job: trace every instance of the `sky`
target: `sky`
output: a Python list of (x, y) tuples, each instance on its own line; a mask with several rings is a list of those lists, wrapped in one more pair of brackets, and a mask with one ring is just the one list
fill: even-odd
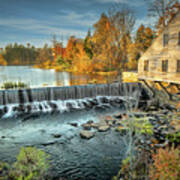
[(151, 22), (147, 15), (147, 3), (143, 0), (0, 0), (0, 47), (4, 47), (8, 44), (17, 42), (19, 44), (25, 44), (29, 43), (37, 47), (42, 47), (46, 43), (51, 44), (52, 35), (56, 35), (58, 41), (63, 41), (65, 45), (69, 36), (74, 35), (79, 38), (84, 38), (86, 35), (89, 28), (93, 29), (93, 25), (97, 22), (100, 17), (102, 12), (107, 12), (109, 8), (113, 6), (116, 3), (125, 4), (129, 6), (133, 9), (135, 13), (136, 19), (135, 30), (141, 24), (147, 25), (147, 26), (151, 25)]

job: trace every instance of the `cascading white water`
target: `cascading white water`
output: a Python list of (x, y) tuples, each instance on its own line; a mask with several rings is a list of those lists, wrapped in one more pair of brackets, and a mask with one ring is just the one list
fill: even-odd
[(103, 105), (105, 103), (102, 101), (106, 101), (105, 104), (111, 104), (111, 102), (118, 102), (115, 104), (120, 104), (125, 101), (129, 98), (133, 98), (137, 100), (142, 95), (143, 87), (138, 83), (122, 83), (124, 84), (116, 83), (111, 84), (91, 85), (82, 86), (60, 87), (53, 87), (33, 89), (11, 90), (0, 90), (0, 117), (5, 118), (25, 113), (31, 113), (42, 112), (46, 113), (54, 111), (57, 111), (62, 113), (68, 111), (88, 108), (92, 108), (95, 106)]
[(20, 115), (23, 114), (30, 114), (42, 112), (45, 113), (49, 113), (54, 111), (62, 113), (76, 110), (80, 110), (92, 108), (100, 106), (103, 107), (103, 105), (106, 105), (106, 108), (109, 104), (109, 108), (111, 106), (111, 102), (116, 102), (116, 105), (119, 106), (123, 104), (125, 102), (130, 99), (132, 100), (132, 98), (123, 97), (115, 96), (99, 96), (95, 98), (87, 98), (75, 100), (60, 100), (54, 101), (56, 100), (48, 101), (36, 102), (20, 104), (11, 104), (7, 106), (1, 105), (0, 108), (1, 113), (3, 110), (4, 114), (3, 113), (2, 118), (7, 118)]

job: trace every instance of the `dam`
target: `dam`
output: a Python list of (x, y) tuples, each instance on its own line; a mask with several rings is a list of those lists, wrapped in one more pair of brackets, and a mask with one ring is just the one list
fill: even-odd
[(93, 85), (62, 87), (54, 87), (38, 88), (30, 89), (8, 90), (0, 90), (0, 113), (1, 117), (8, 117), (19, 114), (31, 113), (43, 111), (41, 112), (50, 112), (54, 110), (58, 110), (60, 112), (69, 111), (72, 109), (78, 109), (91, 108), (95, 105), (106, 104), (113, 101), (120, 104), (130, 98), (137, 100), (144, 99), (143, 95), (148, 94), (141, 84), (137, 83), (114, 83), (110, 84), (101, 84)]

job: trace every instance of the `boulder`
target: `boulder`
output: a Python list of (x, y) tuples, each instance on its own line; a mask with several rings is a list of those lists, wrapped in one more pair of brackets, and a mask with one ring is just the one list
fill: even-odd
[(105, 132), (109, 130), (110, 128), (110, 126), (108, 125), (102, 125), (104, 126), (99, 126), (98, 129), (99, 132)]
[(86, 139), (90, 139), (94, 137), (95, 135), (95, 133), (93, 132), (88, 131), (84, 130), (80, 132), (80, 134), (81, 138)]
[(117, 114), (113, 116), (117, 119), (122, 119), (123, 117), (124, 116), (120, 113)]
[(93, 120), (90, 120), (86, 123), (90, 124), (94, 123)]
[(87, 123), (83, 124), (82, 125), (83, 129), (86, 130), (91, 130), (91, 126), (92, 128), (91, 124)]
[(113, 126), (115, 124), (111, 121), (110, 121), (106, 123), (110, 126)]
[(111, 121), (115, 121), (115, 119), (111, 116), (106, 116), (105, 119), (106, 122)]
[(108, 104), (100, 104), (102, 105), (97, 105), (93, 108), (98, 111), (102, 111), (106, 110), (110, 108), (110, 105)]
[(92, 122), (91, 127), (97, 129), (99, 126), (99, 124), (97, 123), (93, 123)]

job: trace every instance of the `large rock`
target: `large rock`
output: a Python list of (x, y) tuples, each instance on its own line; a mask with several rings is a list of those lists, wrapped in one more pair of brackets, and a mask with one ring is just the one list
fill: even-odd
[(86, 130), (91, 130), (91, 126), (92, 128), (91, 124), (87, 123), (83, 124), (82, 125), (83, 129)]
[(81, 138), (86, 139), (90, 139), (94, 137), (95, 135), (95, 133), (93, 132), (83, 130), (83, 131), (80, 132), (80, 134)]
[(109, 130), (110, 128), (110, 126), (106, 125), (102, 125), (104, 126), (99, 126), (98, 129), (99, 132), (105, 132)]
[(111, 121), (116, 121), (114, 120), (116, 119), (111, 116), (106, 116), (105, 119), (106, 122)]
[(99, 127), (99, 123), (93, 123), (92, 122), (91, 127), (97, 129)]

